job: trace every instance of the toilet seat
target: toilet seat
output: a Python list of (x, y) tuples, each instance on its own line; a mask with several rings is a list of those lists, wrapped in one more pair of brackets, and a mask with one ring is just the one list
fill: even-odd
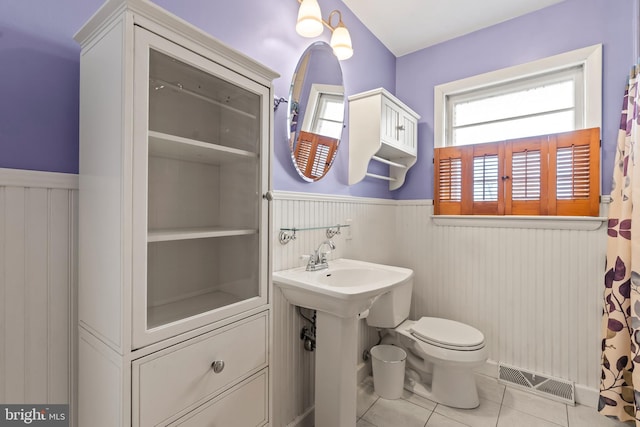
[(482, 349), (485, 345), (484, 336), (480, 331), (468, 325), (455, 321), (447, 319), (428, 317), (422, 317), (409, 328), (412, 336), (419, 340), (438, 347), (452, 350), (463, 351), (470, 351)]

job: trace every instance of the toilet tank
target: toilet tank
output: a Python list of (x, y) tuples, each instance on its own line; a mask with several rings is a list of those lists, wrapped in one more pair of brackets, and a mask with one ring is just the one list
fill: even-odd
[(412, 292), (413, 284), (413, 277), (390, 291), (380, 296), (372, 305), (366, 318), (366, 321), (369, 326), (388, 329), (394, 328), (407, 319), (409, 315)]

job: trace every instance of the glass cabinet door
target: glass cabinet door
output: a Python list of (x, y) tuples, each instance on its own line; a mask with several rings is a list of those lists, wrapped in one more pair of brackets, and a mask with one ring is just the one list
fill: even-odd
[(266, 192), (268, 148), (269, 89), (220, 65), (140, 28), (135, 29), (133, 178), (134, 185), (133, 330), (134, 347), (139, 347), (210, 323), (266, 303), (266, 270), (267, 226), (266, 203), (261, 196)]

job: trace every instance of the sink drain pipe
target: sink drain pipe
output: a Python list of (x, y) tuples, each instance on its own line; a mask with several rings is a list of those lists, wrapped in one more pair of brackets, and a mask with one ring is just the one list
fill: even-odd
[(300, 340), (304, 341), (303, 345), (305, 350), (311, 352), (315, 351), (316, 345), (316, 310), (311, 311), (313, 312), (311, 319), (303, 314), (301, 306), (297, 306), (297, 311), (300, 316), (311, 324), (310, 328), (305, 325), (301, 330), (300, 335)]

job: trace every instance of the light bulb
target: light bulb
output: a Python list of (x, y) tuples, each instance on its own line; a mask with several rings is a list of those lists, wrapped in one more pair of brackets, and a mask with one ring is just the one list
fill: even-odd
[(296, 27), (296, 32), (303, 37), (318, 37), (323, 31), (323, 26), (320, 8), (316, 0), (303, 0), (300, 5)]
[(349, 58), (353, 55), (353, 51), (351, 39), (350, 35), (347, 29), (341, 21), (340, 21), (337, 27), (333, 31), (332, 38), (331, 36), (330, 44), (336, 56), (340, 60), (345, 60)]

